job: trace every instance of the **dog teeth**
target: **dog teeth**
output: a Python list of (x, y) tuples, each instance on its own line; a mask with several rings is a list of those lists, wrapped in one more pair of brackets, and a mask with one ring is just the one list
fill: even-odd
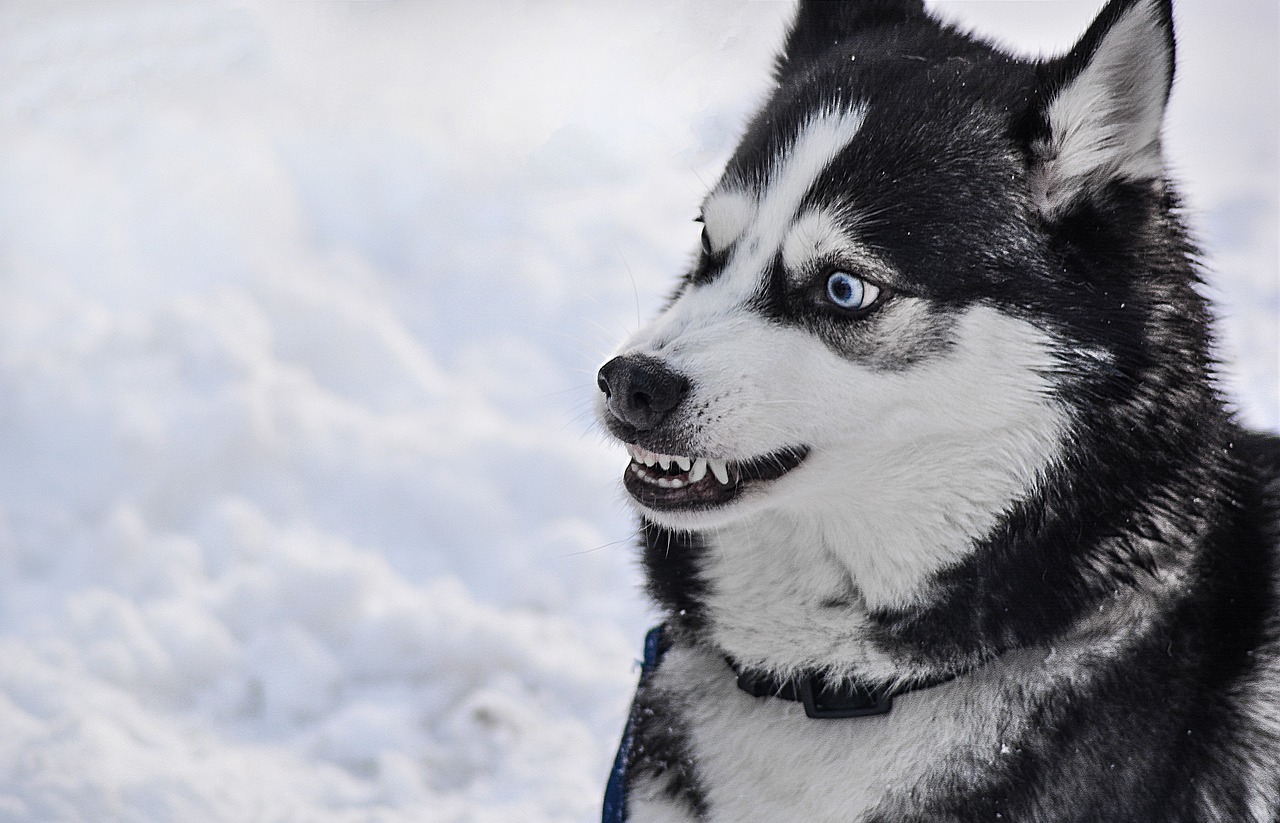
[(663, 471), (669, 470), (673, 464), (681, 471), (687, 473), (687, 479), (678, 477), (653, 478), (652, 482), (667, 488), (677, 488), (700, 482), (710, 472), (721, 485), (729, 485), (728, 460), (701, 457), (695, 458), (684, 456), (659, 454), (629, 443), (626, 448), (629, 454), (634, 461), (647, 467), (659, 466)]
[(633, 460), (644, 465), (651, 467), (657, 463), (659, 455), (635, 445), (629, 444), (626, 447), (629, 454)]

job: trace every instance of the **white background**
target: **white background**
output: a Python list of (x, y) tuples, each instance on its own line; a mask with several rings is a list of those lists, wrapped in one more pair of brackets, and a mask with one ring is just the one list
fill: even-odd
[[(649, 616), (637, 590), (630, 520), (617, 487), (625, 456), (595, 431), (590, 412), (596, 365), (616, 341), (655, 311), (697, 243), (696, 208), (761, 94), (791, 7), (785, 3), (504, 3), (10, 3), (0, 7), (0, 821), (591, 821), (634, 681), (632, 663)], [(1166, 144), (1206, 251), (1211, 293), (1220, 304), (1229, 393), (1254, 425), (1280, 426), (1277, 255), (1277, 11), (1274, 0), (1179, 3), (1180, 65)], [(1098, 2), (943, 2), (938, 10), (1035, 53), (1070, 46)]]

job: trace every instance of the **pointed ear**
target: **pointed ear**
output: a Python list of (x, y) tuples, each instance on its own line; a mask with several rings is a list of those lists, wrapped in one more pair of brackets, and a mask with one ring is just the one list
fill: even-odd
[(924, 0), (807, 0), (801, 1), (782, 53), (778, 58), (775, 74), (780, 79), (824, 54), (834, 45), (859, 31), (881, 24), (897, 22), (913, 17), (925, 17)]
[(1036, 128), (1031, 145), (1034, 165), (1031, 184), (1042, 213), (1049, 217), (1059, 216), (1072, 203), (1096, 194), (1115, 182), (1162, 181), (1164, 172), (1160, 133), (1175, 66), (1171, 0), (1111, 0), (1080, 41), (1065, 57), (1042, 65)]

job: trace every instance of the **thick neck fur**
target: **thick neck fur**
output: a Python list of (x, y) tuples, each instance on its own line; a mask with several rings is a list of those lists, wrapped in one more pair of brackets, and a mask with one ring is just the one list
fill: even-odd
[[(651, 525), (648, 558), (655, 595), (671, 608), (671, 621), (689, 640), (733, 657), (737, 662), (785, 676), (812, 669), (877, 682), (922, 681), (970, 670), (1011, 650), (1076, 642), (1117, 643), (1120, 633), (1135, 641), (1162, 623), (1161, 609), (1177, 603), (1195, 566), (1205, 561), (1190, 549), (1223, 538), (1209, 533), (1209, 523), (1229, 521), (1238, 482), (1225, 438), (1230, 430), (1224, 421), (1204, 421), (1209, 429), (1190, 463), (1168, 464), (1149, 478), (1124, 478), (1132, 490), (1125, 500), (1103, 500), (1084, 495), (1066, 467), (1036, 497), (1018, 504), (991, 533), (970, 543), (964, 556), (920, 584), (921, 596), (911, 606), (870, 610), (852, 570), (831, 544), (838, 536), (807, 517), (768, 511), (710, 534), (679, 536)], [(1104, 489), (1126, 466), (1095, 467), (1094, 483)]]

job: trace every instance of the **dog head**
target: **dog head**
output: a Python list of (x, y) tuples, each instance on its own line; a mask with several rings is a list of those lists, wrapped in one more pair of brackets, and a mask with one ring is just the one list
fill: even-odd
[(1055, 60), (1025, 62), (930, 18), (918, 0), (803, 2), (776, 67), (776, 87), (702, 204), (702, 250), (661, 315), (633, 335), (599, 371), (599, 416), (632, 455), (624, 485), (644, 518), (669, 529), (716, 530), (765, 512), (793, 514), (919, 545), (978, 538), (1016, 500), (1037, 486), (1100, 400), (1124, 404), (1159, 390), (1159, 379), (1133, 381), (1161, 346), (1166, 291), (1190, 289), (1184, 251), (1164, 181), (1160, 130), (1173, 72), (1173, 40), (1168, 0), (1113, 0), (1071, 52)]

